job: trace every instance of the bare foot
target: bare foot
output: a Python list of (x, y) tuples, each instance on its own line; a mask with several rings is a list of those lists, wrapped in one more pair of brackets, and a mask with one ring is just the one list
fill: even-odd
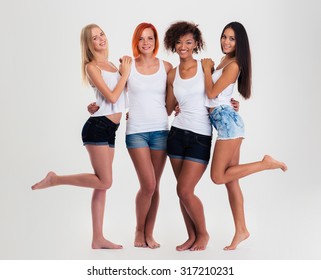
[(100, 238), (102, 239), (93, 240), (92, 243), (92, 249), (122, 249), (123, 247), (124, 246), (113, 243), (109, 241), (104, 238)]
[(146, 242), (148, 247), (152, 249), (155, 249), (160, 247), (160, 244), (155, 241), (153, 237), (154, 236), (149, 236), (147, 237), (146, 238)]
[(189, 250), (195, 241), (195, 237), (189, 237), (189, 239), (187, 241), (182, 244), (177, 246), (176, 249), (178, 251), (180, 251)]
[(137, 247), (143, 247), (143, 248), (147, 247), (147, 245), (145, 241), (145, 237), (144, 232), (138, 231), (136, 231), (135, 236), (134, 246)]
[(53, 186), (54, 186), (54, 179), (57, 175), (53, 172), (49, 172), (44, 179), (37, 183), (32, 186), (32, 190), (43, 189)]
[(286, 164), (282, 162), (276, 160), (270, 156), (269, 155), (265, 155), (262, 161), (266, 163), (268, 167), (268, 169), (275, 169), (279, 168), (285, 172), (288, 169)]
[(240, 243), (245, 240), (250, 236), (250, 234), (247, 230), (246, 232), (239, 233), (235, 233), (234, 237), (233, 238), (232, 243), (228, 246), (224, 247), (224, 250), (235, 250)]
[(209, 240), (209, 236), (208, 234), (204, 234), (202, 235), (198, 235), (195, 242), (194, 243), (190, 249), (190, 251), (198, 251), (205, 250)]

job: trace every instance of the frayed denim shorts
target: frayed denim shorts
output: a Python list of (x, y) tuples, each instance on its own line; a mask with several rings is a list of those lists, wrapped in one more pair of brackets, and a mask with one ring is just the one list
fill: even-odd
[(168, 130), (162, 130), (160, 131), (155, 131), (138, 133), (130, 134), (126, 135), (126, 146), (128, 149), (131, 148), (140, 148), (147, 147), (153, 150), (166, 150), (167, 146), (167, 142)]
[(82, 132), (82, 140), (84, 145), (106, 145), (112, 148), (116, 147), (115, 146), (116, 131), (120, 124), (116, 124), (106, 117), (104, 116), (100, 116), (98, 117), (90, 117), (86, 122), (83, 127)]
[(170, 158), (194, 161), (203, 164), (207, 165), (209, 161), (211, 148), (212, 136), (203, 135), (187, 130), (180, 129), (172, 126), (168, 136), (167, 145), (167, 153)]
[(224, 140), (240, 138), (244, 138), (245, 134), (244, 124), (241, 117), (231, 106), (227, 105), (221, 105), (214, 108), (212, 112), (211, 111), (209, 115), (211, 123), (217, 131), (217, 140)]

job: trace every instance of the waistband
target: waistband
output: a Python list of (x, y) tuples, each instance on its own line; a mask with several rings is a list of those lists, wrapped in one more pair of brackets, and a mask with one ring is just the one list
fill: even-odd
[(94, 117), (96, 116), (91, 116), (90, 119), (100, 120), (101, 121), (106, 124), (111, 126), (116, 129), (119, 127), (120, 123), (117, 124), (110, 120), (108, 117), (104, 116), (100, 116)]

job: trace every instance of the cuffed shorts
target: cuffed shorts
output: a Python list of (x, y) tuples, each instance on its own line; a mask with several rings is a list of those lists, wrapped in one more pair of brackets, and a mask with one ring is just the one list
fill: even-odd
[(104, 116), (100, 116), (98, 117), (90, 117), (86, 122), (83, 127), (82, 132), (82, 140), (84, 145), (107, 145), (113, 149), (115, 145), (116, 131), (120, 124), (116, 124), (106, 117)]
[(209, 161), (211, 148), (212, 136), (209, 136), (195, 133), (191, 131), (180, 129), (172, 126), (169, 133), (167, 141), (167, 153), (170, 158), (174, 158), (193, 161), (207, 165)]
[(155, 131), (139, 133), (130, 134), (126, 135), (126, 144), (127, 148), (140, 148), (147, 147), (153, 150), (166, 150), (167, 142), (168, 130), (162, 130), (160, 131)]

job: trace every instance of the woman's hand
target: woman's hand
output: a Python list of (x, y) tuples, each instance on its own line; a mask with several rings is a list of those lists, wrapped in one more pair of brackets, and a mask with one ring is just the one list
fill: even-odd
[(239, 110), (239, 101), (238, 101), (233, 98), (232, 97), (230, 101), (233, 108), (237, 113)]
[(97, 102), (92, 102), (94, 103), (90, 103), (87, 107), (88, 112), (92, 115), (93, 114), (97, 111), (98, 111), (99, 107), (96, 103)]
[(123, 76), (127, 79), (130, 73), (131, 68), (132, 58), (129, 56), (124, 56), (118, 60), (122, 63), (120, 65), (119, 70), (122, 76)]
[(176, 105), (174, 109), (175, 115), (174, 113), (175, 118), (178, 114), (179, 116), (180, 110), (180, 109), (179, 105)]
[(209, 71), (212, 73), (214, 72), (214, 70), (215, 62), (210, 58), (203, 58), (205, 59), (201, 59), (202, 67), (204, 72)]

